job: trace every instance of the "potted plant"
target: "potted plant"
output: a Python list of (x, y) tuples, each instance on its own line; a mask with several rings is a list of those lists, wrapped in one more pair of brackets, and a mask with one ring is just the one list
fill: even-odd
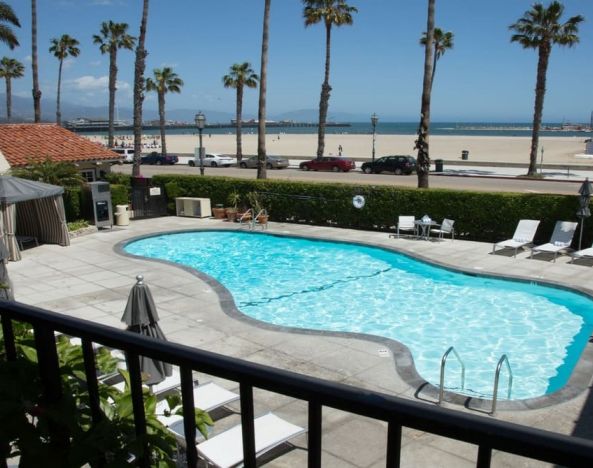
[(216, 204), (214, 208), (212, 210), (213, 215), (215, 219), (225, 219), (226, 215), (226, 211), (223, 204)]
[(238, 205), (241, 199), (241, 196), (237, 191), (230, 192), (227, 198), (227, 201), (231, 207), (227, 207), (225, 211), (228, 221), (234, 222), (236, 220), (238, 211)]

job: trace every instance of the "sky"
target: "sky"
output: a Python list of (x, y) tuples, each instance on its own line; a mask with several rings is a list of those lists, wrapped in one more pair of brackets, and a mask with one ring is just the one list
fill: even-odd
[[(532, 117), (538, 52), (510, 42), (509, 27), (532, 6), (532, 0), (436, 0), (436, 26), (455, 34), (454, 48), (446, 52), (437, 65), (431, 111), (433, 121), (529, 122)], [(336, 111), (364, 116), (376, 113), (382, 121), (417, 121), (420, 107), (424, 53), (418, 41), (426, 26), (427, 0), (350, 0), (349, 4), (358, 8), (353, 25), (332, 29), (329, 120)], [(185, 81), (181, 94), (167, 94), (166, 109), (211, 110), (234, 113), (236, 101), (235, 90), (223, 88), (222, 79), (232, 64), (247, 61), (259, 75), (264, 0), (150, 0), (146, 45), (148, 53), (145, 76), (151, 76), (154, 68), (171, 67)], [(58, 61), (48, 50), (52, 39), (68, 33), (80, 42), (81, 55), (66, 60), (63, 71), (62, 100), (83, 105), (108, 106), (108, 55), (102, 55), (91, 37), (99, 32), (103, 20), (129, 24), (129, 33), (138, 37), (143, 2), (139, 0), (37, 0), (39, 76), (43, 100), (56, 100)], [(325, 31), (321, 24), (304, 27), (302, 2), (298, 0), (271, 0), (267, 103), (267, 116), (298, 110), (318, 108), (325, 58)], [(550, 58), (544, 116), (546, 122), (589, 122), (593, 106), (593, 0), (564, 0), (566, 18), (580, 13), (586, 20), (580, 27), (580, 43), (573, 48), (555, 47)], [(2, 44), (0, 54), (22, 61), (26, 68), (25, 78), (13, 80), (13, 95), (31, 97), (31, 2), (26, 0), (7, 0), (21, 21), (21, 28), (14, 28), (21, 46), (12, 51)], [(119, 50), (117, 106), (131, 108), (133, 103), (134, 52)], [(258, 90), (247, 89), (244, 98), (244, 116), (257, 116)], [(145, 109), (157, 109), (156, 94), (149, 93), (145, 101)]]

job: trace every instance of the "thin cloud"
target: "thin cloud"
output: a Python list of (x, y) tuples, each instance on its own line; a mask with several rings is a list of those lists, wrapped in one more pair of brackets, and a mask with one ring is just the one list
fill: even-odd
[[(97, 77), (86, 75), (78, 78), (66, 81), (65, 84), (68, 88), (77, 91), (81, 91), (86, 93), (99, 91), (102, 92), (107, 92), (109, 80), (108, 76), (103, 76)], [(124, 81), (117, 81), (116, 87), (117, 85), (118, 90), (125, 91), (131, 89), (130, 84)]]

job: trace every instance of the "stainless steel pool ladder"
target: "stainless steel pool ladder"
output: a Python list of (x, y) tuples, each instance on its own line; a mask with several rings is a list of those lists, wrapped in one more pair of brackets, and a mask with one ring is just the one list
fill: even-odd
[(503, 354), (499, 360), (496, 369), (494, 384), (492, 405), (491, 414), (495, 414), (497, 400), (499, 379), (501, 369), (503, 362), (505, 363), (508, 371), (508, 390), (507, 399), (510, 399), (511, 395), (512, 388), (513, 376), (509, 361), (507, 355)]
[(246, 226), (250, 228), (250, 229), (253, 227), (254, 213), (252, 209), (250, 208), (242, 214), (238, 221), (239, 221), (240, 227)]
[(462, 369), (461, 378), (461, 389), (464, 390), (465, 380), (465, 365), (461, 359), (459, 355), (453, 346), (450, 346), (444, 354), (441, 360), (440, 375), (440, 380), (439, 399), (438, 404), (441, 405), (444, 395), (444, 377), (446, 361), (450, 353), (453, 352), (460, 364)]

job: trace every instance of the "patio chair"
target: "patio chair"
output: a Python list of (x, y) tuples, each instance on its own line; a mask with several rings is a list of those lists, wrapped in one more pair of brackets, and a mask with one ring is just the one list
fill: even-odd
[[(181, 384), (181, 379), (179, 371), (175, 368), (174, 368), (171, 376), (166, 377), (164, 380), (159, 383), (152, 385), (148, 386), (151, 391), (154, 395), (159, 396), (167, 394), (176, 389), (180, 388)], [(125, 381), (121, 381), (111, 386), (123, 392), (125, 388)], [(193, 381), (196, 385), (197, 379)]]
[(534, 247), (531, 251), (530, 258), (533, 258), (534, 253), (554, 253), (553, 260), (555, 263), (558, 253), (564, 253), (570, 246), (578, 224), (577, 222), (559, 221), (556, 224), (550, 240), (548, 243)]
[(441, 224), (440, 228), (436, 228), (430, 229), (430, 233), (438, 234), (439, 239), (442, 239), (444, 235), (450, 235), (452, 240), (454, 239), (454, 225), (455, 221), (445, 218)]
[(396, 228), (396, 234), (390, 234), (389, 237), (395, 237), (400, 238), (400, 231), (405, 232), (413, 232), (415, 236), (417, 232), (417, 227), (415, 223), (415, 216), (398, 216), (398, 222)]
[[(207, 412), (209, 412), (225, 406), (232, 402), (239, 400), (239, 395), (220, 386), (213, 382), (206, 383), (195, 386), (193, 392), (194, 404), (199, 408)], [(164, 415), (165, 411), (169, 410), (166, 400), (162, 400), (157, 403), (156, 408), (157, 419), (166, 426), (173, 434), (181, 439), (185, 437), (183, 421), (183, 415), (173, 414), (169, 416)]]
[(591, 246), (591, 247), (579, 250), (572, 253), (571, 254), (571, 259), (569, 263), (573, 263), (575, 259), (593, 258), (593, 246)]
[[(242, 464), (243, 458), (243, 450), (241, 426), (240, 424), (197, 445), (198, 453), (208, 464), (219, 467), (231, 467)], [(282, 419), (271, 412), (254, 420), (255, 432), (255, 452), (258, 457), (287, 442), (291, 439), (306, 432), (304, 428), (297, 426)]]
[(514, 249), (514, 253), (513, 257), (516, 257), (517, 251), (520, 248), (531, 245), (539, 224), (540, 220), (534, 220), (524, 219), (519, 221), (512, 238), (507, 240), (496, 243), (493, 246), (492, 252), (494, 255), (496, 247), (505, 248), (510, 248)]

